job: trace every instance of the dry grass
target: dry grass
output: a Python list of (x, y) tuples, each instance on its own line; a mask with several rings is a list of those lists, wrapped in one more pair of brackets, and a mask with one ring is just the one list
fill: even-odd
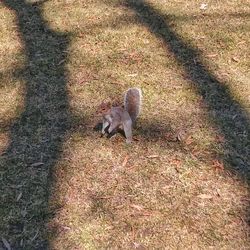
[[(37, 5), (32, 1), (19, 1), (5, 0), (1, 3), (0, 62), (0, 146), (1, 160), (0, 179), (1, 183), (0, 234), (3, 239), (0, 248), (10, 246), (14, 249), (228, 249), (249, 249), (249, 99), (250, 95), (249, 72), (249, 21), (250, 1), (208, 1), (207, 11), (200, 10), (200, 1), (93, 1), (46, 1)], [(143, 94), (143, 110), (134, 134), (136, 140), (129, 147), (121, 135), (108, 140), (92, 129), (100, 120), (95, 115), (95, 110), (102, 100), (107, 98), (122, 99), (123, 92), (130, 86), (142, 87)]]

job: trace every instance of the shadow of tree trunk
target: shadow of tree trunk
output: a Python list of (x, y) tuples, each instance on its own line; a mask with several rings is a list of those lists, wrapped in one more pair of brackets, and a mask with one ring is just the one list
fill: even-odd
[(184, 41), (171, 27), (168, 23), (167, 17), (162, 15), (149, 4), (142, 0), (138, 1), (128, 0), (124, 2), (126, 6), (135, 11), (139, 18), (140, 22), (150, 30), (157, 37), (163, 40), (168, 50), (172, 52), (175, 57), (183, 66), (185, 72), (185, 76), (192, 84), (196, 91), (203, 99), (206, 104), (211, 115), (211, 119), (224, 137), (225, 138), (223, 159), (225, 163), (233, 173), (237, 175), (249, 184), (250, 170), (250, 122), (246, 109), (245, 111), (237, 101), (235, 101), (229, 90), (224, 83), (219, 81), (207, 68), (202, 62), (200, 53)]
[(16, 15), (16, 20), (26, 59), (26, 63), (18, 76), (26, 81), (25, 106), (23, 112), (10, 129), (10, 143), (6, 152), (2, 155), (0, 160), (2, 176), (0, 190), (1, 196), (1, 214), (0, 233), (10, 244), (13, 249), (46, 249), (48, 246), (45, 233), (45, 224), (48, 217), (53, 216), (52, 212), (48, 210), (48, 200), (53, 168), (59, 157), (62, 146), (66, 133), (70, 126), (70, 117), (69, 106), (66, 88), (67, 76), (65, 66), (67, 58), (67, 48), (69, 44), (69, 39), (67, 34), (63, 34), (51, 30), (48, 24), (43, 17), (41, 7), (43, 2), (39, 2), (34, 4), (28, 3), (24, 0), (17, 1), (13, 0), (4, 0), (3, 3), (6, 7), (14, 11)]

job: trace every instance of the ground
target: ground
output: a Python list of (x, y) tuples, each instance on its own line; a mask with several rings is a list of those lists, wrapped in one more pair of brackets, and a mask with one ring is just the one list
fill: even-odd
[[(26, 1), (3, 0), (0, 4), (0, 177), (1, 184), (0, 191), (0, 249), (219, 249), (249, 249), (249, 208), (250, 102), (249, 46), (250, 2), (245, 0), (217, 1), (198, 1), (108, 0)], [(96, 108), (104, 100), (122, 100), (125, 90), (132, 86), (141, 87), (143, 95), (142, 111), (135, 129), (133, 145), (127, 145), (123, 136), (118, 135), (110, 139), (103, 137), (94, 128), (101, 118), (96, 115)]]

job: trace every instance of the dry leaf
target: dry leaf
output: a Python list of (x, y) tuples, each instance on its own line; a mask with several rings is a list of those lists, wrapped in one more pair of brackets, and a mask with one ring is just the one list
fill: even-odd
[(152, 212), (148, 211), (144, 211), (140, 214), (143, 216), (151, 216), (152, 214)]
[(61, 227), (65, 230), (71, 230), (71, 228), (67, 226), (63, 226)]
[(196, 157), (200, 155), (201, 155), (201, 151), (199, 151), (199, 150), (195, 148), (192, 152), (191, 152), (194, 157)]
[(194, 140), (193, 140), (192, 136), (188, 136), (188, 137), (185, 141), (186, 145), (191, 145), (189, 144), (193, 143)]
[(219, 135), (216, 136), (216, 141), (218, 142), (222, 142), (220, 143), (225, 142), (225, 138), (223, 136)]
[(81, 85), (79, 84), (85, 84), (86, 85), (91, 83), (89, 82), (85, 79), (80, 80), (77, 84)]
[(31, 167), (38, 167), (44, 165), (44, 163), (42, 162), (37, 162), (32, 164), (31, 163)]
[(219, 197), (221, 197), (220, 190), (218, 189), (214, 190), (216, 191), (216, 195)]
[(181, 160), (174, 158), (176, 159), (171, 160), (171, 163), (176, 165), (180, 165), (181, 164)]
[(202, 194), (198, 195), (199, 198), (204, 199), (210, 199), (214, 198), (210, 195), (206, 194)]
[(175, 139), (173, 133), (169, 132), (165, 134), (164, 137), (165, 139), (169, 141), (174, 141), (172, 140), (176, 141), (176, 137)]
[(177, 134), (177, 140), (181, 142), (185, 140), (186, 132), (184, 130), (180, 130)]
[(23, 217), (25, 217), (27, 215), (27, 211), (25, 210), (24, 210), (20, 212)]
[(58, 66), (62, 64), (67, 60), (64, 59), (62, 60), (58, 63)]
[(22, 191), (18, 196), (16, 200), (19, 201), (20, 200), (22, 196)]
[(123, 161), (122, 166), (123, 167), (125, 167), (128, 161), (128, 157), (129, 158), (127, 155)]
[(241, 61), (236, 57), (232, 57), (232, 61), (237, 62)]
[(201, 11), (202, 10), (206, 10), (208, 6), (208, 4), (204, 3), (203, 2), (200, 6)]
[(158, 155), (151, 155), (147, 156), (147, 158), (158, 158), (160, 156)]
[(39, 233), (39, 229), (37, 229), (37, 231), (33, 238), (30, 240), (32, 242), (36, 239)]
[(172, 161), (171, 159), (171, 164), (172, 164), (176, 165), (174, 166), (176, 171), (179, 173), (180, 172), (181, 164), (181, 160), (177, 159), (173, 159)]
[(103, 199), (111, 199), (115, 197), (116, 196), (110, 196), (112, 195), (108, 196), (98, 196), (94, 198)]
[(137, 209), (135, 210), (142, 211), (144, 208), (142, 206), (133, 204), (129, 206), (132, 206), (130, 207)]
[(224, 167), (223, 163), (219, 162), (218, 160), (214, 160), (213, 163), (213, 167), (217, 172), (219, 170), (220, 171), (224, 170)]
[(23, 184), (18, 184), (20, 185), (10, 185), (11, 188), (13, 188), (17, 189), (23, 186)]
[(146, 248), (146, 247), (139, 243), (135, 242), (133, 244), (135, 249), (141, 250), (145, 250)]
[(4, 238), (2, 238), (2, 241), (4, 245), (7, 249), (7, 250), (11, 250), (11, 247), (8, 241)]
[(243, 44), (247, 42), (245, 41), (240, 41), (240, 42), (236, 44), (238, 45)]
[(207, 55), (207, 57), (212, 58), (218, 56), (218, 54), (211, 54)]

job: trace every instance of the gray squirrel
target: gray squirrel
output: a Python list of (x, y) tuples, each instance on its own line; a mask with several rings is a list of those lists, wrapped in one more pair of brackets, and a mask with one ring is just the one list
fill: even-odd
[(123, 128), (126, 138), (127, 143), (132, 143), (132, 128), (135, 124), (137, 118), (138, 118), (141, 108), (142, 96), (141, 89), (137, 88), (130, 88), (125, 92), (124, 101), (124, 106), (112, 106), (110, 102), (103, 102), (98, 108), (97, 113), (101, 115), (103, 119), (102, 124), (102, 134), (104, 135), (108, 126), (108, 133), (115, 133), (118, 128)]

